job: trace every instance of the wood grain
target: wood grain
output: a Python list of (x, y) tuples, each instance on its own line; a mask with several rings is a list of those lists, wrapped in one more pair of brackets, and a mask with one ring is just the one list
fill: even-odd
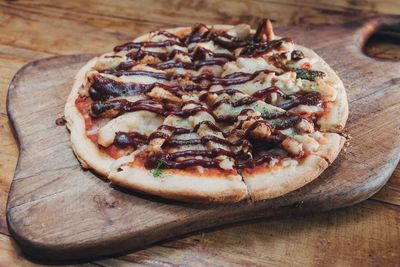
[[(376, 14), (400, 14), (399, 1), (395, 0), (377, 1), (372, 0), (354, 1), (341, 0), (273, 1), (229, 1), (220, 0), (206, 1), (206, 12), (200, 12), (198, 8), (191, 5), (198, 1), (138, 1), (122, 0), (111, 3), (105, 0), (99, 1), (59, 1), (0, 1), (0, 114), (2, 121), (1, 139), (14, 140), (8, 126), (5, 101), (9, 82), (19, 68), (30, 61), (58, 54), (65, 54), (91, 52), (105, 52), (111, 49), (113, 45), (144, 31), (171, 24), (178, 25), (199, 22), (229, 23), (238, 22), (256, 22), (256, 17), (273, 16), (275, 26), (282, 25), (341, 23)], [(272, 224), (256, 223), (244, 228), (230, 228), (208, 233), (204, 236), (204, 242), (198, 242), (199, 236), (190, 237), (173, 242), (178, 244), (166, 250), (162, 244), (119, 259), (110, 259), (105, 262), (97, 262), (96, 265), (115, 266), (147, 265), (156, 266), (170, 266), (177, 264), (196, 266), (205, 261), (211, 265), (213, 261), (226, 265), (233, 262), (238, 262), (247, 254), (251, 255), (252, 265), (257, 265), (260, 257), (269, 265), (276, 265), (276, 262), (296, 266), (296, 262), (307, 262), (313, 266), (313, 255), (318, 258), (318, 265), (331, 265), (332, 259), (340, 258), (342, 265), (375, 265), (392, 266), (398, 264), (396, 257), (388, 257), (385, 252), (399, 246), (391, 240), (399, 235), (399, 222), (393, 221), (399, 211), (387, 212), (387, 208), (392, 208), (391, 204), (376, 205), (370, 200), (346, 210), (330, 212), (323, 216), (316, 215), (311, 221), (300, 218), (280, 220), (267, 220)], [(18, 154), (16, 144), (0, 145), (0, 180), (2, 191), (7, 193)], [(1, 234), (0, 266), (29, 266), (33, 265), (20, 254), (11, 242), (2, 242), (10, 239)], [(400, 193), (400, 176), (398, 167), (386, 186), (376, 195), (372, 197), (384, 202), (399, 205)], [(393, 45), (393, 40), (383, 41), (378, 37), (367, 52), (374, 56), (380, 56), (391, 59), (400, 57), (399, 46)], [(7, 233), (5, 218), (6, 195), (2, 193), (0, 197), (0, 233)], [(235, 243), (237, 247), (234, 254), (220, 248), (222, 243)], [(325, 237), (330, 232), (329, 246), (333, 248), (325, 251), (318, 246)], [(248, 234), (253, 237), (251, 251), (240, 243)], [(368, 249), (378, 243), (382, 246), (374, 250), (373, 258), (368, 256)], [(294, 235), (294, 229), (304, 229), (302, 236)], [(283, 249), (264, 249), (269, 243)], [(258, 237), (252, 231), (265, 231), (266, 234)], [(139, 11), (148, 9), (152, 11), (144, 17)], [(359, 240), (365, 249), (356, 246), (353, 240)], [(369, 238), (369, 232), (378, 233), (373, 239)], [(169, 13), (162, 12), (162, 5), (166, 5)], [(56, 19), (60, 21), (55, 28), (51, 25)], [(92, 46), (79, 46), (82, 41)], [(368, 210), (368, 212), (356, 212), (355, 209)], [(105, 34), (112, 39), (103, 38), (99, 36)], [(3, 262), (5, 252), (9, 261)], [(387, 226), (387, 221), (398, 228)], [(68, 36), (68, 46), (64, 44)], [(85, 34), (92, 31), (98, 34)], [(159, 6), (153, 10), (150, 6)], [(343, 221), (348, 228), (343, 228)]]
[[(82, 171), (72, 153), (65, 129), (55, 126), (54, 120), (61, 115), (73, 76), (79, 67), (88, 60), (88, 56), (58, 57), (30, 64), (17, 74), (10, 86), (8, 111), (13, 121), (20, 143), (21, 153), (8, 204), (8, 219), (10, 230), (23, 249), (28, 253), (37, 257), (57, 259), (72, 259), (112, 254), (143, 246), (170, 237), (208, 227), (253, 218), (305, 213), (351, 205), (369, 197), (384, 185), (397, 164), (400, 154), (400, 140), (398, 116), (400, 116), (400, 93), (397, 89), (400, 83), (400, 65), (390, 62), (377, 61), (363, 55), (360, 50), (363, 42), (381, 23), (397, 23), (399, 19), (394, 17), (359, 23), (354, 23), (343, 26), (295, 27), (278, 30), (278, 34), (290, 36), (300, 43), (316, 50), (341, 76), (345, 84), (351, 88), (348, 93), (351, 106), (348, 130), (353, 139), (347, 150), (323, 176), (308, 186), (278, 199), (252, 204), (247, 202), (225, 206), (207, 206), (187, 204), (161, 200), (110, 189), (108, 185), (90, 173)], [(40, 118), (41, 124), (30, 124)], [(311, 40), (308, 36), (320, 36)], [(23, 97), (29, 93), (29, 98)]]
[[(356, 1), (339, 0), (334, 2), (326, 0), (321, 1), (313, 0), (298, 2), (288, 0), (282, 1), (262, 1), (250, 0), (246, 1), (234, 0), (230, 1), (212, 0), (195, 0), (190, 2), (175, 0), (169, 1), (168, 7), (163, 0), (153, 1), (148, 6), (139, 1), (122, 0), (117, 4), (104, 0), (86, 0), (84, 6), (81, 2), (73, 1), (62, 1), (40, 0), (35, 2), (27, 1), (10, 2), (5, 6), (40, 12), (44, 11), (47, 16), (60, 16), (73, 20), (85, 19), (85, 16), (101, 17), (107, 20), (110, 16), (116, 21), (132, 21), (150, 24), (158, 24), (164, 27), (169, 25), (176, 26), (189, 25), (201, 21), (212, 24), (225, 23), (240, 23), (244, 21), (255, 24), (267, 14), (272, 20), (282, 25), (296, 24), (300, 23), (315, 24), (346, 22), (358, 19), (362, 16), (372, 16), (378, 13), (391, 14), (399, 14), (400, 3), (395, 0), (380, 2), (365, 0), (360, 3)], [(126, 27), (135, 27), (126, 23), (121, 23), (121, 32), (126, 32)], [(93, 21), (84, 20), (92, 25), (102, 22), (98, 19)], [(79, 17), (73, 15), (79, 13)], [(102, 28), (109, 29), (103, 26)]]
[(167, 266), (179, 265), (194, 266), (223, 266), (227, 263), (232, 266), (377, 266), (392, 266), (398, 261), (399, 233), (397, 225), (400, 218), (398, 207), (385, 206), (381, 203), (367, 201), (359, 205), (326, 213), (280, 219), (272, 219), (234, 225), (223, 230), (219, 229), (209, 232), (202, 233), (149, 248), (130, 255), (120, 257), (116, 259), (108, 259), (95, 262), (107, 266), (129, 266), (132, 262), (138, 265)]
[(12, 78), (18, 70), (25, 64), (34, 59), (38, 59), (47, 57), (52, 55), (51, 54), (39, 52), (33, 52), (26, 49), (16, 48), (6, 45), (0, 45), (0, 68), (1, 72), (0, 79), (0, 114), (6, 115), (6, 98), (8, 86)]
[(388, 203), (389, 203), (400, 206), (400, 169), (397, 167), (391, 178), (388, 182), (385, 187), (376, 194), (373, 197), (373, 199)]
[[(0, 266), (9, 267), (7, 266), (29, 267), (33, 267), (44, 266), (39, 263), (35, 263), (25, 258), (23, 254), (15, 243), (10, 237), (4, 235), (0, 235)], [(94, 264), (87, 263), (85, 264), (79, 264), (79, 266), (86, 266), (84, 267), (95, 266), (99, 266)], [(77, 264), (67, 264), (66, 267), (78, 266)], [(60, 266), (58, 265), (50, 264), (46, 264), (46, 266)]]
[(1, 170), (0, 179), (0, 218), (2, 218), (0, 221), (0, 233), (7, 233), (8, 231), (5, 218), (6, 214), (6, 204), (11, 183), (13, 176), (17, 158), (18, 158), (18, 150), (6, 115), (0, 114), (0, 146), (2, 149), (2, 153), (0, 153), (0, 166)]

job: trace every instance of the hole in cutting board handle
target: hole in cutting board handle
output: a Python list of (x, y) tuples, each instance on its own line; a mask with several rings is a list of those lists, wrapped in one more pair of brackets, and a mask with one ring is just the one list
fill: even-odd
[(400, 61), (400, 22), (395, 24), (387, 24), (383, 22), (378, 21), (376, 25), (372, 31), (368, 33), (366, 38), (362, 47), (362, 51), (368, 56), (372, 58), (379, 59), (394, 61)]

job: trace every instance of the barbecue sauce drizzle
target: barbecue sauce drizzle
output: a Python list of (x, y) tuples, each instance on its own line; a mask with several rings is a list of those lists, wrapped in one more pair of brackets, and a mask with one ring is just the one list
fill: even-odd
[[(110, 110), (114, 112), (114, 116), (127, 112), (146, 110), (164, 116), (174, 115), (185, 118), (194, 115), (198, 112), (206, 112), (213, 116), (216, 121), (221, 123), (236, 122), (239, 116), (218, 116), (211, 112), (223, 103), (228, 103), (235, 107), (251, 104), (259, 100), (264, 100), (273, 93), (277, 93), (286, 100), (280, 107), (287, 110), (301, 104), (306, 105), (322, 105), (321, 95), (316, 92), (303, 94), (285, 95), (278, 87), (273, 86), (260, 90), (233, 103), (224, 99), (216, 102), (209, 108), (199, 103), (191, 109), (181, 109), (186, 103), (176, 106), (167, 104), (162, 101), (148, 99), (144, 99), (133, 102), (118, 97), (146, 94), (156, 87), (160, 87), (178, 97), (187, 92), (196, 91), (207, 91), (199, 97), (202, 102), (209, 94), (226, 94), (231, 95), (242, 92), (228, 86), (246, 83), (256, 78), (259, 74), (273, 72), (268, 70), (261, 70), (250, 74), (239, 72), (233, 73), (221, 78), (213, 76), (208, 71), (196, 76), (188, 74), (169, 74), (144, 70), (130, 70), (142, 59), (148, 56), (158, 59), (161, 63), (146, 64), (156, 69), (161, 70), (180, 68), (187, 70), (197, 70), (207, 66), (221, 66), (228, 62), (237, 58), (232, 54), (233, 49), (242, 48), (238, 57), (259, 57), (272, 50), (278, 48), (285, 42), (293, 42), (288, 38), (281, 39), (268, 42), (260, 42), (257, 36), (262, 31), (263, 23), (260, 23), (257, 33), (243, 40), (234, 37), (224, 32), (218, 32), (208, 28), (202, 24), (195, 25), (187, 36), (181, 38), (165, 31), (160, 31), (154, 34), (163, 35), (169, 39), (157, 42), (129, 42), (114, 48), (114, 52), (129, 51), (126, 55), (129, 60), (121, 63), (113, 69), (107, 69), (100, 72), (118, 77), (140, 75), (165, 81), (165, 83), (156, 82), (149, 84), (128, 83), (114, 80), (97, 73), (91, 76), (91, 86), (89, 90), (89, 96), (94, 101), (91, 106), (90, 115), (94, 118), (101, 117), (103, 113)], [(160, 126), (157, 131), (148, 136), (135, 132), (117, 132), (114, 141), (114, 145), (121, 148), (130, 147), (136, 148), (149, 143), (152, 139), (159, 138), (165, 139), (162, 148), (203, 144), (214, 142), (229, 147), (237, 147), (245, 144), (249, 147), (254, 147), (253, 153), (258, 151), (260, 147), (279, 148), (286, 136), (279, 131), (292, 127), (301, 120), (300, 116), (287, 112), (269, 114), (251, 124), (243, 136), (234, 142), (228, 140), (230, 133), (226, 133), (213, 123), (209, 121), (204, 121), (195, 126), (193, 130), (165, 125)], [(285, 155), (274, 153), (261, 154), (256, 158), (250, 157), (247, 152), (240, 150), (236, 152), (220, 148), (209, 150), (188, 150), (171, 153), (162, 153), (148, 158), (145, 164), (147, 168), (154, 168), (161, 159), (165, 168), (185, 168), (193, 166), (200, 166), (213, 168), (219, 166), (219, 161), (214, 159), (220, 155), (225, 155), (236, 160), (236, 168), (251, 168), (271, 160), (285, 157)], [(156, 52), (142, 49), (175, 46), (184, 48), (196, 43), (211, 40), (232, 53), (216, 53), (202, 47), (191, 48), (188, 53), (178, 49), (174, 49), (170, 52)], [(207, 135), (197, 139), (175, 139), (170, 137), (197, 131), (202, 124), (206, 124), (209, 129), (222, 134), (224, 139), (213, 135)], [(263, 139), (258, 139), (251, 135), (251, 131), (257, 128), (261, 123), (273, 130), (271, 135)], [(189, 57), (192, 62), (171, 61), (179, 54)], [(212, 85), (220, 85), (226, 88), (222, 90), (212, 92), (208, 91)], [(202, 156), (207, 159), (188, 159), (177, 161), (178, 157)], [(272, 127), (265, 119), (278, 119), (279, 123)], [(293, 58), (298, 60), (304, 57), (298, 50)], [(180, 80), (186, 80), (192, 82), (179, 84)], [(248, 109), (244, 109), (239, 115), (245, 114)]]

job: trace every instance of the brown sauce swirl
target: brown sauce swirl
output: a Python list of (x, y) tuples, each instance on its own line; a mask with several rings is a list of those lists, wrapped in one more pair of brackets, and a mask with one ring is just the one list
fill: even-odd
[(89, 90), (89, 95), (94, 101), (105, 100), (113, 97), (133, 95), (143, 94), (144, 93), (151, 89), (155, 85), (149, 84), (123, 83), (103, 76), (99, 74), (93, 74), (92, 77), (92, 82), (91, 86)]
[(132, 146), (136, 148), (141, 145), (147, 144), (148, 140), (148, 136), (135, 132), (128, 132), (130, 133), (124, 132), (117, 132), (114, 140), (114, 144), (115, 146), (124, 148), (125, 147)]
[(273, 93), (277, 93), (278, 94), (281, 96), (285, 96), (285, 94), (279, 88), (275, 86), (272, 86), (267, 88), (261, 89), (252, 94), (253, 97), (263, 100), (268, 96)]
[(294, 95), (290, 96), (288, 101), (287, 101), (280, 105), (280, 108), (287, 110), (288, 110), (299, 105), (307, 105), (320, 106), (322, 103), (321, 99), (323, 98), (319, 92), (309, 92), (309, 93)]
[(223, 155), (234, 158), (237, 155), (231, 151), (226, 150), (217, 148), (218, 149), (206, 150), (188, 150), (171, 153), (170, 153), (164, 156), (168, 160), (173, 160), (180, 157), (190, 157), (199, 156), (211, 158)]
[(158, 162), (162, 162), (162, 168), (171, 169), (169, 168), (176, 169), (184, 169), (190, 167), (196, 166), (200, 166), (208, 168), (215, 168), (219, 167), (219, 163), (217, 160), (213, 159), (188, 159), (180, 161), (176, 161), (168, 159), (163, 155), (155, 157), (153, 157), (149, 158), (144, 165), (148, 168), (154, 168), (160, 163)]
[(184, 47), (184, 46), (181, 42), (176, 40), (171, 40), (169, 39), (164, 41), (158, 42), (128, 42), (122, 45), (118, 46), (117, 45), (114, 49), (114, 52), (127, 51), (125, 50), (138, 49), (144, 47), (149, 47), (153, 48), (158, 47), (164, 47), (176, 45)]

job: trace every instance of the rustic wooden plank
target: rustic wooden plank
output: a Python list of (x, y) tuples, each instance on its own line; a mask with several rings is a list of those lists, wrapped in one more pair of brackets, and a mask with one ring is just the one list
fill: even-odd
[(124, 19), (115, 18), (111, 21), (105, 17), (101, 16), (83, 13), (77, 14), (67, 10), (57, 9), (50, 10), (43, 8), (28, 7), (6, 3), (0, 3), (1, 9), (0, 23), (2, 30), (0, 33), (1, 41), (0, 43), (19, 48), (23, 48), (55, 54), (99, 53), (109, 50), (115, 45), (132, 37), (132, 35), (155, 28), (159, 24), (155, 23), (138, 21), (133, 23)]
[(0, 44), (0, 99), (0, 113), (5, 114), (6, 112), (6, 97), (8, 89), (9, 84), (12, 78), (15, 74), (22, 66), (30, 61), (51, 56), (52, 54), (26, 49), (17, 48), (6, 45)]
[(18, 156), (18, 149), (11, 131), (8, 119), (6, 115), (0, 114), (0, 174), (0, 233), (8, 233), (6, 222), (6, 205), (9, 191), (11, 183), (14, 173), (16, 163)]
[(180, 25), (191, 24), (195, 22), (204, 21), (214, 24), (219, 23), (242, 23), (246, 20), (250, 23), (256, 23), (258, 19), (263, 17), (268, 16), (281, 25), (286, 25), (295, 24), (300, 22), (309, 24), (314, 23), (318, 24), (343, 22), (353, 20), (361, 16), (373, 15), (378, 13), (391, 14), (398, 14), (400, 9), (398, 1), (394, 0), (379, 2), (369, 0), (363, 1), (362, 5), (356, 2), (352, 2), (343, 0), (333, 2), (328, 0), (320, 1), (305, 1), (299, 2), (291, 0), (281, 1), (257, 1), (253, 0), (243, 1), (235, 0), (231, 1), (211, 0), (202, 1), (198, 0), (189, 2), (176, 0), (168, 2), (168, 8), (166, 8), (164, 1), (148, 1), (144, 3), (140, 1), (120, 1), (116, 4), (105, 0), (97, 1), (93, 0), (85, 1), (85, 5), (75, 1), (58, 1), (42, 0), (33, 2), (29, 1), (19, 1), (11, 5), (18, 5), (29, 6), (50, 11), (54, 11), (54, 9), (66, 9), (76, 12), (82, 12), (92, 14), (99, 14), (103, 16), (113, 18), (155, 22), (163, 24)]
[(15, 74), (22, 66), (30, 61), (51, 56), (51, 54), (27, 49), (16, 48), (6, 45), (0, 44), (0, 124), (0, 193), (0, 233), (8, 233), (6, 222), (6, 206), (9, 189), (11, 184), (18, 156), (18, 148), (13, 135), (6, 112), (6, 98), (9, 84), (12, 78)]
[[(94, 263), (103, 266), (172, 266), (176, 265), (195, 266), (216, 266), (225, 265), (228, 261), (231, 265), (274, 266), (278, 265), (303, 266), (378, 266), (389, 266), (396, 262), (399, 256), (400, 234), (397, 223), (400, 218), (399, 208), (373, 201), (367, 201), (352, 207), (319, 214), (309, 215), (293, 218), (273, 219), (233, 225), (222, 229), (216, 229), (165, 243), (117, 258), (100, 260)], [(15, 243), (8, 237), (0, 234), (0, 248), (3, 252), (0, 256), (0, 266), (12, 266), (12, 264), (20, 266), (41, 266), (24, 259)]]
[[(6, 235), (0, 234), (0, 266), (5, 266), (3, 267), (10, 266), (28, 267), (51, 266), (58, 266), (60, 265), (48, 264), (44, 265), (40, 263), (33, 262), (26, 258), (12, 239)], [(63, 266), (70, 267), (77, 266), (86, 267), (95, 266), (99, 266), (99, 264), (84, 263), (82, 264), (72, 264), (74, 265), (69, 264)]]
[(352, 207), (324, 213), (291, 218), (266, 220), (234, 226), (188, 237), (153, 247), (115, 259), (109, 259), (98, 261), (101, 265), (110, 266), (130, 266), (125, 262), (132, 262), (138, 265), (145, 264), (167, 266), (177, 265), (196, 266), (222, 266), (229, 262), (230, 265), (241, 266), (391, 266), (399, 260), (400, 233), (398, 223), (400, 219), (400, 208), (386, 205), (372, 201), (367, 201)]
[[(367, 12), (371, 14), (400, 14), (400, 5), (399, 1), (395, 0), (378, 1), (372, 0), (354, 1), (340, 0), (336, 1), (324, 0), (307, 0), (299, 3), (298, 4), (305, 7), (314, 8), (318, 9), (319, 8), (326, 10), (327, 12), (332, 11), (340, 12), (344, 13), (357, 15), (363, 12)], [(293, 0), (285, 0), (284, 2), (288, 5), (295, 4)], [(268, 0), (265, 1), (268, 2)]]
[(398, 166), (386, 185), (376, 194), (371, 198), (373, 199), (400, 206), (400, 166)]

